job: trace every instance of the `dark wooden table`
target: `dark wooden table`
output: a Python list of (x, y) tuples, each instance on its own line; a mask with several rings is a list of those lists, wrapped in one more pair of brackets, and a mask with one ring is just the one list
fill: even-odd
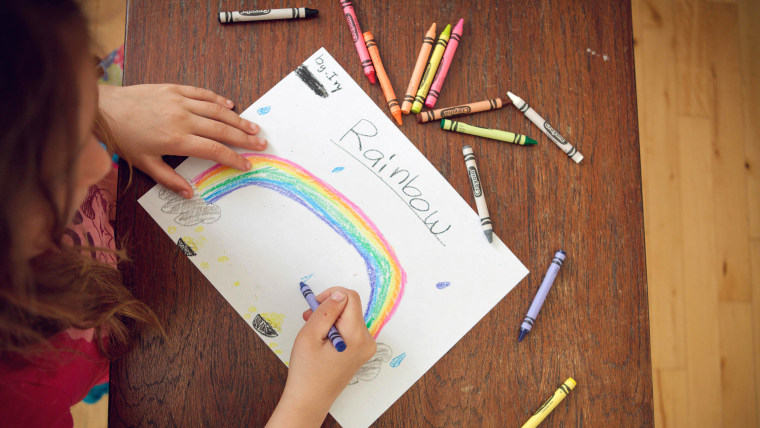
[[(476, 151), (496, 232), (532, 273), (526, 278), (376, 422), (376, 426), (519, 426), (570, 375), (579, 385), (545, 422), (546, 426), (653, 426), (652, 388), (640, 166), (630, 3), (618, 0), (563, 0), (529, 1), (419, 1), (355, 2), (362, 30), (372, 30), (397, 95), (402, 96), (415, 63), (422, 37), (433, 21), (442, 26), (464, 17), (465, 31), (437, 105), (444, 106), (502, 96), (510, 89), (524, 98), (584, 154), (583, 163), (576, 165), (513, 107), (466, 117), (464, 122), (522, 133), (538, 139), (538, 146), (516, 151), (494, 141), (440, 131), (437, 123), (421, 125), (407, 115), (401, 129), (464, 198), (472, 202), (461, 154), (462, 143), (471, 144)], [(154, 332), (142, 333), (133, 352), (111, 365), (110, 426), (264, 426), (283, 388), (288, 370), (135, 201), (155, 184), (139, 171), (126, 188), (127, 170), (122, 167), (117, 234), (128, 239), (132, 263), (122, 266), (126, 281), (157, 313), (169, 334), (166, 341)], [(323, 45), (385, 111), (384, 95), (363, 76), (338, 0), (289, 2), (129, 0), (124, 83), (177, 83), (208, 88), (235, 101), (239, 113)], [(222, 25), (216, 19), (218, 11), (302, 6), (320, 9), (318, 19)], [(569, 255), (529, 337), (518, 345), (517, 330), (555, 251), (562, 247)], [(326, 426), (338, 425), (328, 416)]]

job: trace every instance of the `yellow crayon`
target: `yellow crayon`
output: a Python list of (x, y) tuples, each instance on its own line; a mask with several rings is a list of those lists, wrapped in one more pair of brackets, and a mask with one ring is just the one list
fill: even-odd
[(445, 28), (440, 35), (437, 41), (429, 62), (423, 74), (421, 82), (413, 103), (411, 110), (412, 113), (420, 113), (424, 102), (430, 88), (451, 34), (451, 26), (449, 23)]
[(536, 428), (549, 414), (569, 393), (576, 385), (574, 378), (568, 378), (541, 407), (536, 412), (521, 428)]

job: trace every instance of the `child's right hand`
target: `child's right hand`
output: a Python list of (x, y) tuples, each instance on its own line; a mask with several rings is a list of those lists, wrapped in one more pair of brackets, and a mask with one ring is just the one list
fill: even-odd
[[(343, 390), (359, 368), (375, 354), (376, 344), (366, 327), (362, 314), (362, 308), (359, 296), (355, 291), (339, 287), (335, 287), (322, 292), (316, 299), (321, 303), (315, 313), (309, 310), (304, 313), (306, 324), (297, 335), (291, 354), (288, 377), (283, 395), (267, 425), (268, 427), (287, 426), (293, 427), (320, 426), (333, 402)], [(338, 352), (326, 337), (329, 329), (334, 324), (346, 343), (346, 349), (342, 352)]]

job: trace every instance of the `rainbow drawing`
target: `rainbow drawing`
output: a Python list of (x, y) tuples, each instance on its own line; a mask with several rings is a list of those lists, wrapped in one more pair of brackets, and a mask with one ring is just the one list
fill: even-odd
[(370, 295), (363, 318), (371, 334), (376, 338), (381, 330), (393, 315), (402, 297), (406, 281), (406, 274), (392, 248), (371, 220), (353, 203), (335, 189), (295, 163), (276, 156), (256, 153), (243, 153), (254, 165), (250, 171), (244, 172), (218, 164), (197, 175), (191, 182), (208, 205), (214, 203), (239, 189), (250, 186), (257, 186), (273, 190), (304, 206), (348, 242), (360, 255), (365, 262), (370, 284)]

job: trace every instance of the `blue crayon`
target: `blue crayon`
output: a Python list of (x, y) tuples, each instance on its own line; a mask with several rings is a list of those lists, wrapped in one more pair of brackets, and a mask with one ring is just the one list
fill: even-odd
[(566, 254), (563, 250), (559, 250), (555, 255), (546, 274), (536, 295), (520, 328), (518, 342), (521, 342), (530, 331), (547, 296), (558, 273), (560, 268), (565, 260)]
[[(300, 282), (300, 290), (307, 302), (311, 310), (315, 312), (319, 306), (319, 305), (313, 292), (307, 284), (303, 282)], [(344, 341), (335, 326), (333, 325), (330, 329), (327, 336), (337, 351), (342, 352), (346, 349), (346, 345)]]

